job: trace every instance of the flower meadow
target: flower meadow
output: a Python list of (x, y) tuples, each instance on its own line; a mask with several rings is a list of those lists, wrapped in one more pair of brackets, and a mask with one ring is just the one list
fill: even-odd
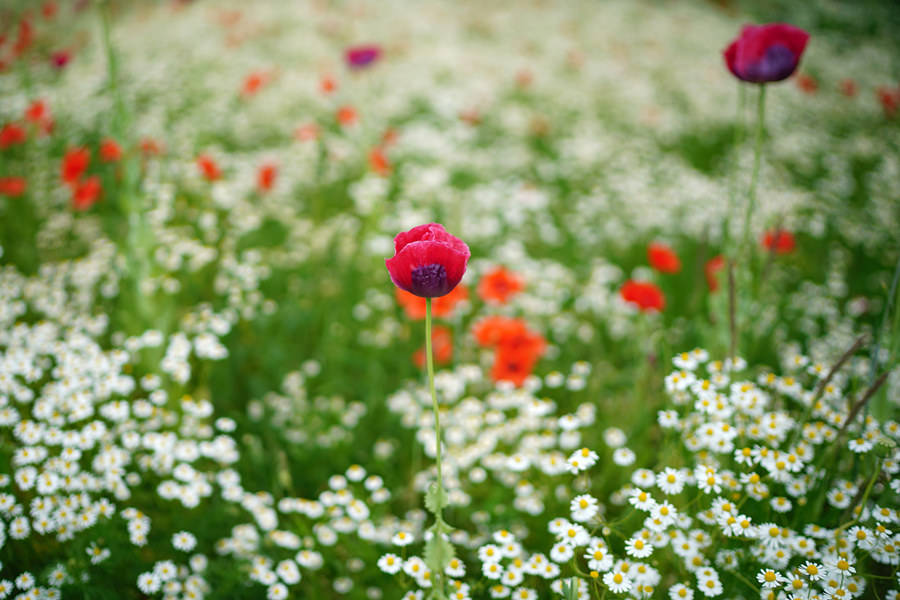
[(656, 2), (641, 0), (500, 3), (296, 2), (53, 0), (6, 2), (0, 13), (0, 599), (533, 599), (808, 600), (900, 597), (900, 92), (896, 8), (891, 2)]

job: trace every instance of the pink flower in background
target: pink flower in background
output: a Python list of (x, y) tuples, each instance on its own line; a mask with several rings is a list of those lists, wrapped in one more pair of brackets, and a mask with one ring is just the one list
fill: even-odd
[(382, 51), (380, 46), (372, 44), (354, 46), (347, 48), (345, 52), (345, 60), (348, 66), (353, 69), (360, 69), (365, 68), (373, 64), (381, 57)]
[(63, 50), (55, 52), (51, 55), (51, 63), (56, 69), (61, 69), (68, 65), (71, 59), (72, 55), (70, 51), (66, 50)]
[(746, 25), (741, 31), (740, 36), (728, 46), (723, 53), (728, 68), (738, 79), (753, 83), (763, 83), (781, 81), (793, 74), (797, 67), (809, 39), (809, 35), (806, 31), (788, 24), (774, 23), (762, 25)]

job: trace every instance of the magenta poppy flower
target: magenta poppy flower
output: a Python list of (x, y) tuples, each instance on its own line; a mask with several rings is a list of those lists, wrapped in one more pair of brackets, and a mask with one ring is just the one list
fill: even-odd
[(345, 52), (345, 61), (350, 68), (357, 69), (362, 69), (376, 62), (380, 57), (382, 52), (380, 46), (376, 45), (359, 45), (348, 48)]
[(763, 25), (750, 25), (744, 26), (738, 38), (727, 47), (723, 53), (728, 68), (739, 80), (755, 83), (763, 83), (781, 81), (793, 74), (797, 67), (809, 39), (809, 35), (806, 31), (788, 24), (774, 23)]
[(418, 296), (428, 298), (444, 296), (456, 287), (465, 272), (470, 253), (468, 246), (461, 240), (450, 234), (440, 224), (432, 223), (418, 226), (406, 232), (399, 233), (394, 239), (395, 256), (385, 261), (392, 281), (397, 287)]
[(66, 50), (55, 52), (51, 55), (51, 62), (56, 69), (61, 69), (65, 67), (70, 61), (72, 56), (70, 52)]

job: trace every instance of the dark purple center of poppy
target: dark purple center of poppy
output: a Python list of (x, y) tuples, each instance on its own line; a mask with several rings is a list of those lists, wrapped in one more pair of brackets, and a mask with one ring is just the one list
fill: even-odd
[(745, 79), (755, 82), (774, 82), (783, 80), (793, 73), (797, 65), (797, 56), (786, 46), (782, 44), (775, 44), (766, 49), (765, 53), (759, 61), (745, 65)]
[(443, 265), (436, 263), (421, 266), (412, 270), (411, 275), (411, 293), (424, 297), (434, 297), (443, 295), (447, 293), (447, 276), (446, 271)]

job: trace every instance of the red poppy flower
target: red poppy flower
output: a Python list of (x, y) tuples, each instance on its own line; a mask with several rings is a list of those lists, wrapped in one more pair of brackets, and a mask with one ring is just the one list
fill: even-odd
[[(435, 325), (432, 329), (432, 345), (434, 360), (437, 365), (447, 364), (452, 360), (453, 352), (452, 332), (446, 327), (439, 325)], [(421, 348), (413, 354), (413, 362), (417, 367), (422, 368), (426, 365), (426, 361), (425, 348)]]
[(49, 20), (55, 17), (58, 11), (58, 7), (56, 3), (51, 1), (43, 4), (41, 11), (44, 18)]
[(572, 49), (567, 53), (566, 58), (566, 62), (568, 66), (574, 69), (581, 69), (584, 65), (586, 58), (586, 56), (584, 52), (578, 49)]
[(381, 147), (377, 146), (371, 150), (368, 157), (371, 170), (378, 175), (385, 176), (389, 175), (392, 169), (391, 165), (385, 153)]
[(211, 156), (204, 154), (197, 157), (196, 162), (203, 176), (209, 181), (214, 181), (220, 179), (222, 175), (221, 171), (217, 164)]
[(31, 122), (41, 130), (44, 134), (48, 134), (52, 131), (54, 124), (50, 111), (45, 101), (39, 99), (34, 101), (29, 105), (24, 114), (25, 120)]
[(331, 94), (332, 92), (336, 91), (338, 86), (336, 81), (332, 76), (326, 75), (320, 79), (319, 83), (319, 87), (322, 93), (326, 94)]
[(509, 299), (520, 292), (524, 289), (524, 280), (517, 274), (512, 272), (501, 266), (499, 266), (485, 274), (480, 281), (478, 287), (478, 293), (480, 297), (488, 303), (501, 305), (507, 303)]
[(18, 36), (12, 48), (14, 56), (18, 57), (26, 51), (31, 44), (34, 36), (33, 32), (33, 28), (29, 19), (25, 18), (20, 21), (19, 25)]
[(494, 381), (508, 381), (517, 386), (521, 386), (527, 378), (531, 374), (539, 356), (526, 352), (510, 350), (499, 348), (496, 354), (494, 362), (491, 372), (491, 376)]
[(839, 87), (841, 93), (850, 98), (857, 96), (858, 88), (856, 82), (852, 79), (848, 79), (841, 80)]
[(255, 71), (246, 76), (242, 84), (241, 93), (244, 97), (249, 97), (256, 94), (269, 80), (271, 76), (267, 73), (262, 71)]
[(477, 126), (481, 121), (481, 117), (479, 111), (475, 108), (473, 108), (464, 110), (459, 113), (459, 119), (471, 126)]
[(350, 47), (345, 52), (345, 60), (348, 66), (353, 69), (361, 69), (369, 66), (375, 63), (381, 56), (382, 52), (379, 46), (371, 44)]
[(301, 141), (310, 141), (316, 139), (318, 136), (318, 127), (314, 124), (306, 124), (299, 126), (295, 132), (295, 138)]
[(900, 87), (896, 88), (882, 86), (876, 89), (876, 94), (885, 114), (888, 118), (892, 118), (896, 113), (900, 104)]
[(355, 125), (358, 121), (358, 114), (355, 108), (351, 106), (342, 106), (337, 110), (336, 117), (339, 124), (345, 127)]
[(502, 316), (489, 316), (479, 320), (473, 328), (473, 333), (478, 344), (484, 347), (504, 347), (508, 350), (527, 351), (539, 355), (543, 354), (546, 344), (542, 336), (530, 330), (526, 322), (521, 319)]
[(388, 128), (383, 134), (381, 140), (381, 146), (385, 147), (393, 145), (397, 140), (398, 134), (396, 130), (392, 128)]
[(773, 251), (778, 254), (786, 254), (792, 252), (795, 248), (795, 238), (789, 231), (781, 230), (771, 230), (764, 233), (761, 241), (763, 246), (769, 251)]
[(115, 162), (121, 159), (122, 153), (121, 147), (117, 144), (115, 140), (107, 138), (102, 141), (100, 147), (100, 154), (102, 162)]
[(498, 344), (508, 324), (512, 319), (501, 316), (491, 316), (480, 319), (474, 326), (473, 333), (478, 344), (483, 347), (494, 346)]
[(90, 160), (90, 151), (85, 147), (76, 147), (68, 150), (63, 159), (61, 169), (61, 178), (66, 184), (71, 185), (76, 184), (88, 167)]
[(0, 131), (0, 149), (5, 149), (11, 146), (23, 143), (27, 140), (25, 129), (13, 123), (7, 123)]
[[(432, 299), (432, 314), (436, 317), (450, 317), (461, 302), (468, 299), (469, 294), (468, 289), (464, 284), (460, 284), (446, 295)], [(395, 292), (397, 300), (409, 318), (417, 320), (425, 318), (426, 314), (425, 299), (396, 287)]]
[(643, 312), (656, 311), (662, 311), (665, 306), (665, 298), (661, 290), (652, 283), (627, 280), (620, 290), (621, 297), (627, 302), (634, 304)]
[(495, 360), (491, 373), (492, 378), (496, 381), (509, 381), (518, 386), (530, 375), (535, 365), (546, 349), (546, 342), (541, 335), (532, 331), (523, 320), (500, 316), (482, 318), (472, 330), (479, 345), (496, 348)]
[(89, 209), (99, 198), (102, 192), (102, 186), (98, 176), (92, 176), (80, 182), (74, 187), (72, 195), (72, 205), (75, 210), (83, 211)]
[(24, 114), (26, 120), (36, 124), (40, 124), (50, 117), (49, 110), (46, 105), (45, 101), (39, 99), (34, 101), (29, 105)]
[(157, 141), (152, 138), (143, 138), (140, 143), (140, 150), (145, 157), (161, 155), (163, 152), (163, 146)]
[(395, 256), (385, 260), (392, 282), (398, 287), (420, 297), (438, 297), (446, 295), (456, 287), (465, 272), (470, 253), (468, 246), (461, 240), (448, 233), (441, 224), (429, 223), (398, 234), (394, 239)]
[(518, 71), (516, 75), (516, 84), (521, 88), (527, 88), (532, 84), (533, 80), (533, 75), (531, 71), (527, 69), (523, 69)]
[(496, 348), (495, 360), (491, 373), (492, 378), (496, 381), (509, 381), (518, 386), (530, 375), (535, 365), (546, 349), (546, 342), (541, 335), (531, 330), (523, 320), (501, 316), (491, 316), (479, 320), (473, 328), (473, 333), (479, 345)]
[(498, 342), (496, 346), (500, 352), (512, 353), (532, 356), (536, 359), (542, 355), (546, 349), (546, 342), (543, 337), (529, 329), (525, 323), (518, 319), (515, 319), (502, 329)]
[(0, 195), (11, 197), (15, 197), (23, 195), (27, 188), (27, 182), (25, 178), (19, 177), (0, 177)]
[(704, 267), (704, 272), (710, 292), (715, 292), (719, 289), (718, 276), (718, 272), (723, 269), (725, 265), (725, 261), (723, 255), (718, 255), (707, 261)]
[(738, 38), (731, 43), (723, 52), (727, 67), (740, 80), (755, 83), (764, 83), (784, 80), (795, 71), (809, 39), (809, 35), (806, 31), (788, 24), (775, 23), (756, 26), (752, 25), (744, 26)]
[(648, 260), (651, 266), (662, 273), (678, 273), (681, 269), (681, 262), (673, 250), (668, 246), (662, 243), (654, 242), (649, 245), (647, 250)]
[(812, 76), (805, 74), (798, 74), (796, 78), (796, 82), (799, 89), (805, 93), (812, 94), (818, 90), (818, 83)]
[(271, 190), (274, 184), (277, 174), (277, 166), (271, 163), (267, 163), (259, 167), (257, 179), (258, 189), (263, 192)]

